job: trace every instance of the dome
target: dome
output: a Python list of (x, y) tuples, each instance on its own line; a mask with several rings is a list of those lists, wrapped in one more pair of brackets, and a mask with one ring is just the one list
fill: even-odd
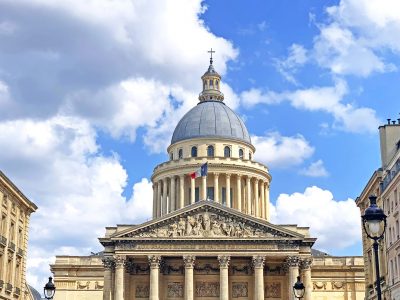
[(249, 133), (242, 120), (238, 117), (236, 113), (227, 106), (222, 101), (202, 101), (183, 116), (175, 129), (172, 137), (171, 144), (181, 141), (196, 138), (224, 138), (236, 140), (251, 144)]

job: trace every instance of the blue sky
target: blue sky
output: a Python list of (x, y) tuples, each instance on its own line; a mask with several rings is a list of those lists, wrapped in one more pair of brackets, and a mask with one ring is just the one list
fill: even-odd
[(400, 5), (394, 1), (349, 0), (333, 1), (204, 1), (196, 0), (174, 1), (78, 1), (25, 0), (15, 1), (1, 0), (0, 5), (0, 149), (0, 167), (40, 208), (32, 217), (28, 269), (28, 280), (40, 287), (49, 272), (48, 263), (53, 261), (56, 254), (85, 255), (101, 249), (96, 237), (104, 235), (104, 227), (122, 223), (139, 223), (151, 217), (151, 175), (154, 167), (167, 159), (166, 150), (176, 123), (196, 103), (201, 87), (200, 77), (208, 66), (208, 49), (215, 49), (215, 67), (222, 76), (225, 102), (243, 118), (257, 148), (255, 159), (267, 165), (272, 175), (271, 196), (274, 222), (310, 226), (312, 235), (318, 238), (316, 247), (335, 255), (361, 255), (359, 212), (354, 202), (375, 169), (380, 166), (378, 127), (388, 118), (399, 119), (399, 70)]

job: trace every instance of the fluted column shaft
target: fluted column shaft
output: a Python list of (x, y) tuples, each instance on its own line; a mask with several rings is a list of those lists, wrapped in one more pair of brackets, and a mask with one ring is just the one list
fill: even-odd
[(256, 217), (259, 217), (259, 198), (258, 181), (257, 177), (254, 181), (254, 214), (252, 214)]
[(111, 300), (112, 298), (112, 275), (115, 264), (114, 259), (111, 257), (106, 257), (102, 259), (104, 267), (104, 277), (103, 296), (103, 300)]
[(252, 260), (254, 269), (254, 296), (253, 300), (264, 300), (264, 271), (263, 273), (265, 258), (264, 256), (253, 256)]
[(167, 199), (168, 189), (167, 182), (167, 178), (164, 178), (163, 181), (162, 202), (162, 215), (165, 215), (167, 212)]
[(184, 194), (185, 190), (184, 185), (184, 179), (185, 179), (184, 175), (180, 175), (179, 178), (180, 179), (179, 184), (179, 209), (183, 208), (184, 206)]
[(226, 176), (226, 205), (227, 207), (231, 207), (231, 202), (230, 185), (230, 179), (231, 175), (229, 174), (224, 175)]
[(148, 255), (148, 259), (150, 267), (150, 291), (149, 300), (158, 300), (159, 298), (159, 267), (161, 260), (161, 256), (152, 255)]
[(269, 183), (265, 184), (265, 219), (268, 220), (270, 219), (269, 204), (270, 206), (269, 189), (269, 184), (267, 184)]
[(185, 284), (184, 299), (187, 300), (193, 300), (194, 296), (193, 281), (193, 271), (195, 259), (195, 256), (185, 256), (183, 257), (185, 268)]
[(175, 210), (176, 202), (176, 191), (175, 176), (172, 176), (170, 179), (170, 197), (169, 201), (170, 205), (169, 208), (169, 212), (171, 212)]
[(205, 176), (200, 177), (202, 178), (201, 191), (201, 199), (199, 200), (206, 200), (207, 198), (207, 177)]
[(310, 300), (312, 299), (312, 295), (313, 287), (311, 277), (311, 272), (312, 258), (308, 258), (301, 261), (300, 265), (302, 272), (303, 277), (303, 281), (305, 288), (304, 300)]
[(156, 207), (157, 211), (157, 215), (158, 217), (161, 216), (161, 205), (162, 201), (161, 196), (161, 186), (162, 182), (159, 180), (157, 183), (157, 203)]
[(115, 259), (115, 300), (124, 300), (124, 280), (125, 266), (126, 260), (124, 256), (117, 256), (113, 259)]
[(195, 178), (191, 178), (191, 198), (190, 200), (191, 204), (195, 203)]
[(251, 190), (251, 177), (247, 177), (246, 179), (246, 183), (247, 199), (247, 214), (251, 214), (251, 199), (252, 195)]
[(265, 219), (265, 192), (264, 183), (261, 179), (260, 184), (261, 200), (261, 218)]
[(289, 299), (292, 300), (297, 300), (294, 295), (293, 290), (293, 286), (297, 280), (297, 276), (299, 276), (299, 261), (300, 263), (299, 257), (295, 256), (291, 256), (286, 258), (286, 263), (288, 270), (288, 291)]
[(237, 186), (236, 197), (236, 207), (238, 211), (240, 211), (242, 210), (241, 203), (241, 175), (237, 175), (237, 181), (236, 188)]
[(230, 256), (223, 255), (219, 255), (218, 258), (219, 263), (220, 267), (220, 300), (229, 300), (229, 285), (228, 270), (229, 266)]
[(214, 201), (218, 203), (220, 202), (219, 199), (219, 173), (214, 173)]

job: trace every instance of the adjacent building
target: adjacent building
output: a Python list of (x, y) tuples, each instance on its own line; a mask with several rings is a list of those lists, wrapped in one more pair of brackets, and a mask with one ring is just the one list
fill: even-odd
[(31, 213), (37, 209), (36, 205), (31, 202), (0, 170), (0, 265), (0, 299), (34, 299), (30, 289), (27, 284), (26, 279), (26, 265), (28, 241), (29, 220)]
[(131, 300), (177, 300), (252, 299), (256, 300), (273, 299), (294, 299), (292, 286), (300, 275), (306, 287), (305, 300), (325, 300), (364, 299), (364, 265), (362, 257), (334, 257), (311, 249), (317, 239), (309, 235), (309, 228), (295, 225), (275, 225), (270, 222), (270, 206), (269, 195), (271, 176), (268, 167), (254, 160), (255, 148), (245, 125), (236, 113), (224, 103), (224, 96), (220, 90), (221, 77), (215, 70), (211, 59), (209, 68), (201, 78), (203, 89), (199, 96), (199, 103), (186, 114), (177, 125), (168, 148), (169, 160), (155, 167), (152, 177), (153, 189), (153, 219), (142, 224), (134, 225), (130, 224), (107, 227), (105, 235), (99, 239), (105, 250), (97, 255), (76, 257), (57, 256), (55, 264), (51, 265), (57, 287), (56, 300), (78, 299)]

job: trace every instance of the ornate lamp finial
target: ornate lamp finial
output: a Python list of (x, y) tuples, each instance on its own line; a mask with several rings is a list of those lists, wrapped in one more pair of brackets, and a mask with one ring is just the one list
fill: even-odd
[(214, 63), (213, 62), (212, 54), (216, 52), (212, 50), (212, 47), (210, 51), (207, 52), (210, 53), (210, 64)]

